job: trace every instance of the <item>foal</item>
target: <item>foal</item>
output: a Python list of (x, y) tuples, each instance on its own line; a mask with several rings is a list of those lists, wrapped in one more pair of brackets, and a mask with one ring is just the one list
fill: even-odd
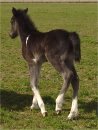
[(72, 119), (78, 116), (78, 100), (77, 98), (79, 86), (79, 79), (76, 71), (74, 65), (74, 61), (78, 61), (79, 62), (81, 58), (80, 44), (80, 40), (78, 34), (74, 32), (69, 32), (64, 30), (58, 29), (43, 33), (43, 32), (38, 31), (34, 24), (31, 20), (27, 14), (28, 10), (28, 9), (23, 10), (19, 9), (12, 8), (12, 13), (13, 15), (11, 19), (11, 29), (10, 36), (11, 38), (15, 38), (19, 35), (21, 40), (22, 46), (22, 54), (24, 58), (27, 62), (29, 66), (31, 88), (34, 94), (34, 96), (32, 102), (31, 109), (38, 107), (39, 107), (43, 116), (46, 116), (47, 114), (44, 103), (40, 94), (38, 86), (38, 79), (41, 67), (41, 66), (44, 62), (49, 61), (54, 67), (57, 71), (59, 71), (62, 76), (64, 80), (64, 82), (59, 94), (57, 98), (56, 99), (56, 105), (55, 109), (57, 114), (61, 113), (63, 103), (64, 101), (64, 95), (68, 88), (70, 83), (71, 82), (73, 89), (73, 95), (72, 104), (70, 112), (68, 116), (68, 119)]

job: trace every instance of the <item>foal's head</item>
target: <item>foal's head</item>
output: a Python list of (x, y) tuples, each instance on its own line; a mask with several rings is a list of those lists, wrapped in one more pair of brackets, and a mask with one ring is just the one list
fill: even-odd
[(24, 15), (28, 12), (28, 8), (23, 10), (18, 10), (14, 8), (12, 8), (12, 12), (13, 16), (12, 16), (10, 21), (11, 25), (11, 30), (9, 34), (11, 38), (16, 38), (18, 35), (18, 28), (17, 21), (19, 18), (20, 17), (23, 15)]

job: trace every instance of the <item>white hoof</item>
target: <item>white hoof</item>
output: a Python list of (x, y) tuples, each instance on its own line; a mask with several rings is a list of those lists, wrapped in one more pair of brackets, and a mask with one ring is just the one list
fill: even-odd
[(77, 119), (78, 117), (78, 112), (70, 112), (70, 114), (69, 114), (67, 119), (70, 120)]
[(47, 111), (46, 111), (42, 113), (43, 117), (46, 117), (48, 115)]

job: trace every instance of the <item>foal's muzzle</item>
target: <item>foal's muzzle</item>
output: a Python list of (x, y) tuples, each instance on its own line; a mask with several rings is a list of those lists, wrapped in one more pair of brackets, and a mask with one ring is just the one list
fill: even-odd
[(12, 35), (10, 32), (9, 35), (13, 40), (15, 37), (15, 35)]
[(17, 37), (17, 34), (15, 33), (9, 33), (9, 36), (13, 39)]

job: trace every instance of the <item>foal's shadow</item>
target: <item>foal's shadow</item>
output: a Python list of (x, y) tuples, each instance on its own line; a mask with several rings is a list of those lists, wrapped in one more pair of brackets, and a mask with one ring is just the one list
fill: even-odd
[[(26, 109), (24, 108), (26, 107), (30, 107), (32, 100), (32, 98), (33, 96), (29, 94), (23, 94), (17, 93), (13, 91), (0, 90), (2, 91), (0, 91), (1, 93), (1, 98), (0, 96), (1, 100), (1, 107), (2, 107), (6, 109), (18, 111)], [(89, 102), (85, 102), (79, 101), (79, 107), (81, 110), (82, 108), (85, 113), (90, 113), (95, 110), (96, 110), (96, 114), (98, 114), (97, 107), (97, 101), (98, 100), (94, 99)], [(43, 99), (46, 105), (49, 106), (49, 109), (54, 109), (55, 105), (55, 103), (54, 99), (50, 96), (44, 96)], [(66, 102), (67, 104), (70, 100), (71, 103), (71, 99), (69, 99), (68, 98), (68, 102)]]
[(83, 109), (85, 111), (83, 112), (89, 113), (93, 113), (91, 112), (96, 111), (96, 114), (98, 114), (97, 107), (97, 99), (95, 98), (91, 99), (93, 100), (88, 101), (84, 102), (86, 101), (80, 101), (80, 106), (79, 104), (80, 109)]
[[(5, 108), (5, 109), (18, 111), (26, 109), (24, 108), (26, 107), (30, 107), (30, 106), (32, 102), (32, 98), (33, 96), (29, 94), (23, 94), (17, 93), (14, 91), (12, 91), (0, 90), (1, 94), (1, 107)], [(53, 107), (55, 103), (55, 101), (49, 96), (44, 96), (43, 99), (46, 105), (48, 106), (48, 104), (50, 108), (54, 108)]]

